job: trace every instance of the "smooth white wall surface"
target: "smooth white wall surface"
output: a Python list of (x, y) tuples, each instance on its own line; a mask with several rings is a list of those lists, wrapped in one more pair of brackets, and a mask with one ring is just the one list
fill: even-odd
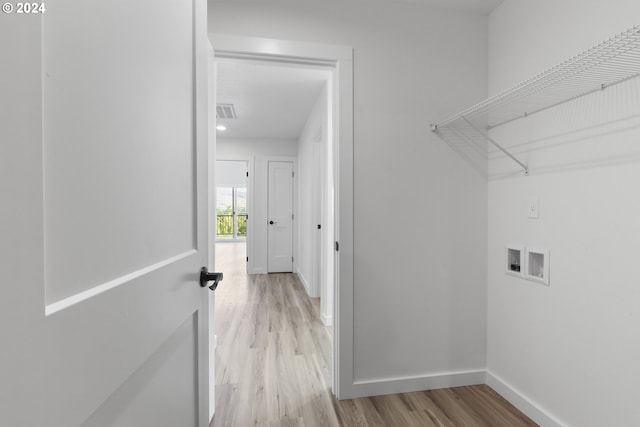
[(449, 384), (450, 374), (483, 371), (485, 366), (487, 183), (429, 131), (429, 123), (448, 116), (464, 106), (486, 97), (487, 68), (486, 17), (431, 8), (416, 4), (392, 3), (325, 2), (319, 3), (210, 1), (209, 23), (220, 33), (352, 46), (354, 50), (354, 359), (354, 395), (376, 394), (435, 386), (432, 377), (445, 378), (438, 386)]
[(297, 140), (265, 140), (243, 139), (224, 139), (218, 135), (217, 146), (217, 160), (244, 160), (249, 162), (249, 181), (248, 210), (249, 215), (248, 224), (248, 239), (247, 256), (249, 257), (248, 270), (249, 274), (256, 274), (267, 273), (267, 200), (268, 170), (267, 159), (275, 157), (284, 157), (293, 159), (297, 158)]
[[(596, 426), (640, 426), (640, 409), (637, 403), (637, 380), (640, 376), (640, 328), (638, 302), (640, 295), (637, 276), (638, 237), (640, 233), (640, 200), (637, 196), (637, 184), (640, 180), (640, 81), (635, 80), (528, 118), (496, 131), (495, 138), (508, 145), (526, 143), (528, 154), (521, 145), (514, 150), (530, 164), (531, 175), (489, 181), (488, 309), (488, 367), (490, 383), (514, 401), (519, 399), (534, 410), (530, 412), (541, 425)], [(627, 0), (599, 1), (561, 0), (524, 1), (506, 0), (490, 17), (489, 36), (490, 56), (490, 94), (506, 89), (577, 54), (639, 22), (640, 2)], [(505, 275), (503, 256), (506, 242), (550, 249), (550, 287)], [(539, 197), (540, 219), (527, 219), (526, 207), (529, 195)], [(497, 160), (489, 168), (503, 168), (502, 161)]]

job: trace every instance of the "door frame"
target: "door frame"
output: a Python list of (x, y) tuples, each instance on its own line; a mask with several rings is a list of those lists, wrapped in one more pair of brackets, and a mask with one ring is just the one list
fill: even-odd
[(335, 193), (334, 214), (334, 233), (339, 249), (335, 252), (334, 283), (333, 372), (332, 389), (338, 400), (355, 396), (353, 356), (354, 352), (353, 321), (354, 234), (353, 183), (353, 47), (244, 36), (210, 33), (209, 38), (215, 50), (215, 58), (242, 59), (328, 67), (333, 70), (333, 138), (334, 148), (333, 152)]
[[(208, 85), (207, 100), (208, 111), (207, 122), (208, 135), (207, 170), (208, 175), (207, 218), (208, 252), (207, 264), (210, 271), (215, 271), (215, 249), (216, 229), (210, 218), (211, 212), (215, 213), (216, 203), (216, 189), (215, 170), (214, 166), (216, 161), (216, 123), (215, 114), (210, 113), (216, 110), (216, 80), (215, 53), (210, 40), (207, 47), (207, 81)], [(208, 361), (208, 382), (209, 394), (208, 417), (210, 423), (213, 419), (215, 412), (215, 353), (217, 345), (217, 336), (215, 332), (215, 293), (211, 292), (207, 297), (209, 330)]]
[[(252, 274), (253, 271), (252, 266), (255, 258), (253, 253), (254, 239), (254, 229), (252, 221), (255, 219), (254, 200), (254, 177), (255, 173), (254, 160), (254, 156), (244, 156), (240, 155), (236, 156), (218, 156), (216, 152), (212, 161), (230, 161), (245, 162), (247, 166), (247, 171), (248, 175), (246, 184), (247, 192), (247, 228), (245, 242), (246, 247), (245, 256), (248, 260), (245, 267), (247, 274)], [(214, 220), (215, 218), (215, 204), (211, 211), (214, 213)], [(215, 109), (215, 97), (212, 101)], [(215, 240), (215, 228), (213, 232)], [(223, 244), (223, 241), (216, 241)], [(215, 114), (213, 118), (215, 121)]]
[[(245, 164), (247, 173), (245, 185), (244, 187), (246, 191), (246, 214), (248, 217), (250, 213), (249, 211), (251, 207), (252, 201), (250, 203), (249, 168), (249, 160), (243, 159), (238, 159), (234, 157), (233, 159), (220, 158), (216, 158), (215, 162), (230, 162), (243, 163)], [(247, 224), (247, 229), (245, 239), (238, 239), (238, 223), (237, 219), (238, 215), (236, 208), (237, 208), (237, 194), (236, 189), (241, 187), (232, 187), (233, 220), (233, 239), (230, 241), (248, 241), (249, 232), (248, 227), (248, 221)], [(216, 234), (216, 242), (223, 243), (229, 239), (219, 239)], [(215, 217), (217, 217), (217, 205), (214, 210), (215, 212)], [(219, 187), (218, 183), (216, 183), (216, 195)]]

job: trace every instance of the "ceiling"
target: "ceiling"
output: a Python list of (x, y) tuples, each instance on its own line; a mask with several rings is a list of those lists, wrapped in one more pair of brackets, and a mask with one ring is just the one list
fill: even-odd
[[(465, 11), (487, 15), (492, 12), (495, 8), (501, 4), (505, 0), (314, 0), (319, 2), (326, 3), (333, 1), (339, 2), (348, 1), (355, 3), (413, 3), (436, 7)], [(261, 3), (266, 3), (270, 0), (261, 0)], [(209, 0), (214, 2), (223, 0)], [(233, 0), (236, 2), (244, 1), (242, 0)], [(272, 0), (275, 2), (282, 1), (280, 0)], [(245, 1), (255, 1), (253, 0), (244, 0)]]
[(330, 76), (330, 71), (322, 69), (313, 69), (299, 66), (262, 62), (235, 60), (219, 60), (217, 67), (217, 104), (233, 104), (237, 119), (218, 119), (216, 123), (226, 126), (227, 130), (217, 132), (218, 138), (257, 139), (298, 139), (309, 115), (323, 87)]
[[(483, 14), (487, 15), (503, 2), (505, 0), (366, 0), (369, 1), (390, 2), (395, 3), (414, 3), (437, 7), (447, 8), (466, 11)], [(354, 1), (363, 1), (361, 0), (351, 0)]]

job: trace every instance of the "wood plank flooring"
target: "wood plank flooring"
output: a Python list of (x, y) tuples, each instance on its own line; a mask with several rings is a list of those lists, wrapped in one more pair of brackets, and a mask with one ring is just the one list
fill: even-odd
[(211, 427), (281, 426), (310, 427), (352, 426), (504, 427), (537, 426), (488, 386), (462, 387), (338, 401), (331, 395), (331, 330), (323, 326), (319, 317), (319, 300), (309, 298), (295, 274), (246, 275), (244, 243), (221, 243), (216, 245), (216, 270), (224, 272), (225, 278), (216, 291), (215, 327), (218, 339), (216, 355), (216, 413)]

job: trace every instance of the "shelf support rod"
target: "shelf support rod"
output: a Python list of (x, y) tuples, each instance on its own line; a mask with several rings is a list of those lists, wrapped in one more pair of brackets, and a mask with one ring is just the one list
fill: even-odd
[(468, 125), (481, 135), (485, 136), (487, 140), (502, 152), (523, 168), (525, 175), (528, 175), (529, 171), (527, 166), (515, 157), (499, 144), (494, 140), (486, 134), (482, 132), (475, 126), (464, 116), (459, 117), (464, 120)]

